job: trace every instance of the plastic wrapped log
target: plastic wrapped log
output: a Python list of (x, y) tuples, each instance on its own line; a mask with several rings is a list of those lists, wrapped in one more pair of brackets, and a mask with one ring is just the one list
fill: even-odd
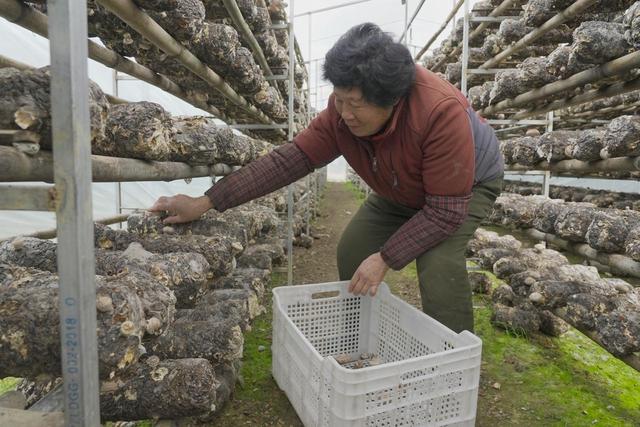
[(509, 284), (517, 295), (524, 297), (528, 297), (531, 292), (531, 286), (537, 282), (547, 280), (576, 281), (581, 281), (587, 283), (598, 283), (602, 281), (597, 269), (591, 266), (586, 266), (578, 264), (564, 264), (562, 265), (553, 265), (546, 268), (534, 269), (529, 269), (520, 273), (514, 274), (509, 277)]
[(182, 359), (192, 357), (205, 359), (212, 363), (231, 362), (242, 357), (244, 338), (240, 326), (231, 319), (220, 321), (176, 321), (160, 336), (143, 341), (148, 354), (157, 356), (161, 359)]
[(570, 146), (575, 144), (580, 132), (576, 131), (566, 131), (561, 130), (557, 131), (544, 133), (538, 140), (538, 143), (536, 149), (537, 154), (543, 159), (549, 162), (561, 161), (566, 159), (566, 147)]
[(517, 255), (517, 251), (513, 249), (505, 248), (486, 248), (480, 250), (477, 254), (477, 256), (480, 260), (480, 266), (484, 269), (491, 270), (493, 266), (499, 259), (503, 258)]
[(625, 115), (612, 120), (607, 126), (604, 138), (603, 148), (599, 155), (604, 159), (615, 157), (636, 156), (640, 155), (640, 117)]
[(289, 39), (288, 35), (288, 31), (284, 29), (274, 29), (273, 31), (277, 41), (279, 45), (283, 47), (284, 49), (288, 49)]
[(273, 147), (271, 143), (234, 134), (230, 128), (216, 126), (212, 120), (202, 117), (180, 117), (173, 120), (173, 125), (175, 134), (172, 146), (171, 160), (186, 162), (190, 164), (207, 164), (222, 163), (232, 166), (239, 166), (244, 165), (269, 152)]
[(489, 294), (491, 290), (491, 281), (487, 275), (479, 272), (469, 272), (468, 276), (472, 292), (479, 294)]
[(577, 294), (589, 294), (609, 298), (617, 295), (616, 289), (611, 285), (605, 281), (591, 282), (586, 282), (578, 280), (544, 280), (535, 282), (531, 287), (531, 292), (529, 299), (535, 304), (543, 308), (552, 310), (566, 305), (570, 296)]
[(230, 128), (218, 128), (213, 121), (204, 117), (178, 117), (173, 120), (172, 124), (174, 131), (172, 143), (170, 147), (170, 153), (169, 160), (204, 165), (219, 163), (219, 157), (218, 142), (224, 140), (233, 140), (233, 133)]
[(237, 266), (241, 268), (252, 268), (265, 269), (269, 271), (273, 270), (273, 260), (269, 255), (265, 253), (261, 253), (249, 254), (244, 253), (237, 259)]
[(563, 318), (578, 328), (594, 331), (597, 317), (610, 312), (615, 308), (614, 302), (609, 298), (599, 295), (595, 295), (587, 293), (580, 293), (571, 295), (567, 299), (566, 307), (563, 312)]
[(446, 80), (453, 84), (459, 83), (461, 79), (462, 67), (461, 62), (457, 62), (453, 63), (446, 64), (445, 75)]
[(640, 3), (636, 2), (624, 13), (623, 23), (626, 28), (625, 36), (627, 43), (637, 49), (640, 48)]
[(527, 26), (538, 27), (558, 13), (560, 11), (571, 5), (572, 0), (531, 0), (524, 5), (524, 20)]
[(191, 309), (178, 309), (176, 315), (176, 322), (190, 323), (191, 322), (219, 322), (228, 321), (235, 325), (239, 325), (243, 332), (250, 328), (250, 323), (252, 318), (249, 311), (249, 304), (245, 301), (240, 299), (215, 302), (215, 297), (210, 290), (202, 294), (200, 303)]
[(228, 304), (236, 312), (241, 315), (246, 316), (242, 321), (246, 323), (252, 320), (263, 312), (264, 308), (260, 304), (255, 292), (245, 289), (214, 289), (204, 292), (201, 297), (199, 304), (194, 311), (202, 310), (201, 306), (204, 306), (206, 311), (208, 307), (214, 306), (218, 307), (222, 304)]
[(541, 321), (538, 313), (534, 310), (528, 310), (518, 307), (510, 307), (499, 304), (493, 304), (493, 313), (491, 317), (491, 321), (493, 324), (518, 334), (530, 334), (539, 330), (540, 329)]
[(269, 15), (271, 20), (276, 21), (286, 21), (287, 19), (286, 6), (286, 2), (279, 0), (268, 0), (268, 9)]
[(160, 216), (149, 214), (133, 214), (128, 217), (128, 230), (141, 235), (154, 234), (202, 235), (207, 236), (226, 235), (235, 239), (244, 246), (252, 239), (263, 233), (267, 233), (275, 229), (279, 221), (275, 213), (270, 209), (254, 204), (247, 204), (228, 210), (221, 214), (212, 210), (208, 211), (198, 220), (182, 224), (164, 225)]
[(138, 243), (133, 242), (124, 252), (96, 249), (96, 273), (101, 274), (119, 274), (128, 272), (136, 268), (145, 271), (159, 283), (165, 286), (175, 294), (177, 308), (190, 307), (194, 305), (197, 296), (206, 283), (209, 264), (201, 254), (195, 253), (177, 253), (155, 254), (148, 252)]
[(95, 223), (94, 228), (94, 233), (96, 247), (113, 250), (124, 250), (133, 242), (140, 243), (146, 251), (162, 254), (181, 252), (192, 252), (202, 254), (210, 266), (209, 273), (214, 277), (220, 277), (230, 273), (235, 266), (235, 256), (243, 250), (242, 245), (226, 236), (200, 236), (196, 235), (188, 236), (153, 235), (147, 236), (139, 236), (124, 230), (115, 230), (103, 225)]
[(593, 248), (599, 251), (607, 253), (624, 253), (626, 237), (631, 229), (640, 224), (640, 213), (631, 211), (609, 211), (605, 212), (596, 212), (593, 216), (593, 220), (589, 226), (586, 235), (586, 242)]
[(149, 357), (146, 362), (134, 365), (128, 371), (102, 383), (100, 393), (100, 413), (103, 421), (112, 420), (126, 421), (153, 418), (173, 419), (204, 414), (210, 412), (216, 400), (215, 391), (215, 372), (208, 360), (195, 358), (159, 361), (158, 357)]
[[(58, 297), (58, 276), (52, 273), (18, 267), (11, 267), (4, 265), (0, 287), (0, 312), (4, 313), (0, 320), (0, 328), (3, 332), (0, 342), (0, 376), (35, 377), (40, 374), (61, 375)], [(140, 340), (147, 328), (147, 323), (160, 329), (164, 326), (160, 319), (146, 321), (143, 302), (135, 292), (143, 288), (146, 297), (160, 304), (154, 308), (166, 314), (171, 314), (175, 300), (171, 292), (140, 272), (135, 277), (117, 278), (110, 280), (100, 277), (96, 278), (96, 293), (99, 372), (101, 378), (107, 378), (111, 373), (119, 371), (136, 362), (141, 354)], [(138, 287), (130, 286), (133, 280), (137, 281)]]
[(275, 121), (280, 123), (286, 120), (288, 112), (280, 95), (277, 89), (265, 82), (264, 81), (261, 88), (253, 97), (254, 102), (268, 115)]
[(248, 24), (253, 29), (254, 35), (268, 30), (271, 24), (272, 20), (266, 7), (257, 6), (256, 8), (255, 15), (249, 20)]
[(555, 229), (554, 225), (558, 215), (561, 213), (565, 203), (561, 200), (555, 199), (550, 199), (538, 205), (533, 222), (533, 227), (545, 233), (554, 233)]
[(513, 153), (518, 139), (513, 139), (503, 140), (499, 142), (499, 147), (503, 157), (505, 164), (511, 164), (515, 163), (513, 157)]
[(258, 255), (263, 254), (269, 257), (272, 261), (274, 265), (280, 265), (284, 260), (285, 254), (281, 243), (274, 241), (270, 241), (265, 243), (259, 243), (250, 246), (244, 251), (243, 255), (250, 256)]
[(589, 129), (579, 133), (574, 145), (567, 148), (570, 149), (569, 157), (583, 161), (595, 161), (601, 159), (600, 154), (604, 146), (605, 136), (605, 129)]
[[(217, 21), (229, 19), (229, 15), (224, 4), (223, 0), (202, 0), (203, 5), (204, 3), (205, 9), (206, 19), (209, 21)], [(251, 24), (247, 22), (249, 25)]]
[(201, 0), (180, 0), (178, 1), (173, 1), (175, 7), (167, 8), (168, 5), (161, 3), (159, 7), (157, 6), (152, 10), (147, 10), (149, 16), (159, 24), (164, 29), (175, 38), (180, 41), (190, 41), (198, 32), (202, 26), (205, 18), (205, 8)]
[(601, 64), (613, 59), (620, 57), (628, 53), (630, 47), (625, 38), (625, 25), (608, 22), (590, 21), (584, 22), (573, 32), (573, 40), (571, 56), (573, 56), (577, 62), (591, 64)]
[(518, 199), (514, 199), (502, 207), (503, 213), (502, 224), (508, 226), (516, 228), (529, 228), (533, 227), (536, 217), (537, 207), (549, 200), (543, 196), (529, 196)]
[(507, 70), (496, 73), (495, 80), (495, 85), (492, 87), (490, 104), (494, 104), (503, 100), (512, 98), (533, 88), (540, 87), (557, 80), (557, 77), (549, 73), (546, 68), (547, 61), (545, 57), (532, 57), (526, 59), (513, 70)]
[(572, 242), (586, 242), (586, 234), (594, 215), (597, 211), (595, 205), (583, 203), (567, 203), (563, 209), (558, 215), (554, 227), (556, 235)]
[(87, 0), (88, 28), (89, 36), (95, 36), (99, 37), (106, 47), (115, 51), (119, 54), (126, 57), (135, 57), (138, 50), (142, 47), (147, 48), (151, 46), (141, 35), (120, 19), (100, 5), (94, 0)]
[[(40, 145), (44, 148), (51, 148), (50, 83), (50, 74), (49, 68), (20, 70), (13, 68), (0, 68), (0, 128), (6, 130), (26, 130), (35, 132), (40, 135)], [(90, 81), (89, 86), (89, 99), (91, 138), (93, 142), (98, 141), (104, 138), (106, 121), (109, 110), (109, 104), (105, 95), (95, 83)]]
[(148, 11), (159, 11), (157, 12), (166, 11), (170, 11), (179, 7), (183, 0), (134, 0), (134, 3), (140, 7)]
[(484, 108), (483, 101), (484, 90), (483, 86), (474, 86), (469, 89), (467, 96), (474, 110), (479, 110)]
[(626, 255), (636, 261), (640, 261), (640, 226), (635, 226), (637, 227), (632, 228), (626, 238), (625, 243), (625, 251)]
[[(250, 52), (246, 49), (241, 47), (239, 37), (235, 29), (228, 25), (205, 22), (200, 31), (194, 38), (191, 43), (194, 53), (208, 65), (226, 75), (229, 81), (238, 91), (242, 96), (252, 96), (257, 105), (268, 115), (272, 115), (271, 109), (275, 111), (278, 100), (282, 105), (282, 100), (273, 96), (268, 97), (263, 94), (266, 87), (270, 87), (266, 81), (260, 69), (255, 62)], [(285, 109), (283, 105), (278, 107)]]
[(57, 244), (53, 241), (26, 237), (19, 237), (0, 243), (0, 264), (12, 264), (17, 266), (34, 268), (39, 270), (51, 272), (57, 272)]
[(554, 267), (569, 264), (566, 257), (558, 252), (553, 250), (540, 248), (537, 244), (535, 248), (527, 249), (523, 250), (515, 256), (503, 258), (497, 261), (493, 267), (494, 273), (500, 278), (506, 278), (514, 274), (520, 273), (530, 269), (539, 270), (549, 270)]
[(214, 367), (216, 379), (216, 400), (215, 404), (217, 409), (222, 408), (226, 402), (230, 400), (235, 390), (236, 383), (239, 377), (240, 361), (233, 364), (223, 363), (215, 364)]
[(503, 46), (501, 38), (495, 34), (489, 34), (485, 39), (481, 47), (484, 57), (491, 58), (498, 54), (503, 50)]
[[(169, 288), (175, 293), (177, 300), (176, 304), (180, 307), (193, 305), (197, 293), (206, 282), (209, 269), (209, 264), (202, 255), (195, 253), (179, 253), (153, 254), (143, 249), (139, 243), (131, 243), (125, 251), (112, 251), (96, 249), (95, 254), (96, 275), (113, 276), (136, 269), (145, 271), (160, 283)], [(51, 241), (25, 237), (20, 237), (9, 241), (3, 242), (0, 246), (0, 263), (5, 263), (57, 273), (57, 244)]]
[(117, 104), (112, 107), (107, 120), (106, 138), (96, 141), (92, 145), (92, 152), (95, 154), (118, 157), (128, 157), (149, 160), (164, 161), (168, 160), (172, 142), (171, 127), (171, 115), (158, 104), (150, 102), (133, 102), (135, 103)]
[(225, 66), (228, 70), (227, 79), (242, 93), (246, 95), (250, 94), (254, 94), (260, 91), (266, 81), (261, 70), (255, 61), (250, 50), (244, 47), (239, 47), (233, 54), (233, 58), (229, 58)]
[(615, 311), (598, 317), (596, 321), (595, 333), (598, 338), (600, 343), (609, 351), (616, 356), (625, 356), (640, 351), (640, 308), (633, 311)]
[[(496, 34), (501, 40), (504, 45), (509, 45), (518, 41), (534, 30), (535, 28), (526, 25), (524, 19), (514, 20), (516, 19), (507, 19), (501, 22), (498, 32)], [(563, 25), (547, 32), (543, 36), (536, 40), (536, 44), (542, 45), (549, 44), (554, 44), (571, 42), (572, 33), (569, 27), (565, 25)]]
[(479, 228), (474, 233), (473, 237), (469, 242), (467, 246), (467, 254), (473, 255), (478, 254), (480, 250), (487, 248), (501, 248), (510, 249), (516, 251), (520, 249), (523, 244), (511, 235), (500, 236), (495, 232), (486, 230)]
[(568, 323), (548, 310), (542, 310), (537, 313), (540, 319), (540, 331), (549, 336), (558, 337), (567, 332), (570, 328)]
[(199, 33), (192, 39), (191, 45), (195, 54), (202, 60), (209, 65), (220, 68), (221, 65), (227, 65), (230, 59), (235, 58), (235, 53), (241, 46), (239, 37), (237, 31), (232, 27), (228, 25), (205, 22), (201, 28)]
[(274, 36), (271, 31), (267, 30), (255, 34), (256, 39), (258, 42), (265, 56), (265, 58), (270, 66), (272, 65), (282, 67), (288, 65), (288, 60), (286, 60), (280, 56), (280, 46), (277, 40)]
[[(253, 291), (257, 296), (259, 301), (262, 301), (265, 294), (265, 290), (268, 280), (269, 270), (266, 270), (254, 268), (240, 268), (235, 270), (231, 276), (216, 279), (210, 286), (214, 289), (243, 289)], [(267, 277), (265, 280), (265, 271)]]
[(546, 65), (547, 72), (552, 75), (558, 78), (558, 79), (563, 78), (566, 76), (569, 59), (571, 52), (571, 46), (558, 46), (554, 51), (549, 54), (547, 58)]
[(528, 166), (533, 166), (541, 162), (544, 159), (538, 154), (537, 149), (539, 137), (535, 137), (525, 136), (526, 137), (519, 138), (513, 141), (512, 160), (516, 163)]

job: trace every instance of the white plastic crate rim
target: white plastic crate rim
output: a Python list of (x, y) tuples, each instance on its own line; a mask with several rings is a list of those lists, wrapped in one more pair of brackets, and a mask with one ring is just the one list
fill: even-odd
[[(381, 284), (376, 297), (357, 297), (347, 293), (348, 282), (281, 287), (274, 289), (273, 375), (279, 386), (284, 391), (306, 427), (375, 426), (473, 426), (475, 421), (481, 357), (481, 340), (467, 330), (458, 334), (391, 294), (386, 284)], [(383, 364), (359, 369), (348, 369), (338, 364), (332, 356), (347, 355), (357, 357), (364, 353), (373, 353), (382, 358)]]

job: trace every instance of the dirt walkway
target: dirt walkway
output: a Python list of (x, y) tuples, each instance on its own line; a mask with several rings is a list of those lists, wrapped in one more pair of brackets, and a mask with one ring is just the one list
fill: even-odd
[(303, 284), (329, 282), (338, 280), (336, 257), (337, 246), (342, 232), (358, 208), (360, 203), (352, 192), (347, 189), (343, 183), (328, 183), (325, 192), (321, 205), (321, 212), (315, 223), (311, 228), (312, 234), (319, 238), (315, 240), (313, 246), (309, 249), (294, 248), (294, 284)]

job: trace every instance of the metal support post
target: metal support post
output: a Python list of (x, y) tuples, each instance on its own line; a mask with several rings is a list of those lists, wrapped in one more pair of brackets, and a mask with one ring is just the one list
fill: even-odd
[[(542, 193), (545, 197), (549, 197), (550, 189), (550, 185), (551, 173), (549, 170), (544, 172)], [(552, 132), (554, 128), (553, 122), (554, 120), (554, 114), (552, 110), (551, 112), (547, 113), (547, 119), (546, 132)]]
[[(408, 29), (408, 9), (409, 5), (408, 4), (408, 0), (402, 0), (402, 2), (405, 6), (404, 21), (404, 29), (403, 38), (406, 33), (407, 33)], [(404, 38), (404, 43), (406, 47), (408, 44), (408, 38)], [(401, 37), (401, 41), (403, 40)]]
[[(294, 122), (294, 71), (296, 58), (294, 48), (295, 41), (294, 32), (294, 6), (295, 0), (291, 0), (290, 5), (288, 30), (289, 44), (289, 72), (288, 127), (288, 139), (291, 144), (293, 140)], [(287, 285), (293, 285), (293, 204), (293, 184), (289, 184), (287, 192)]]
[(65, 426), (100, 426), (97, 338), (95, 275), (92, 212), (89, 109), (88, 100), (89, 81), (88, 77), (87, 10), (85, 1), (65, 0), (50, 1), (48, 7), (51, 66), (51, 99), (52, 133), (54, 148), (54, 177), (59, 199), (57, 210), (60, 330), (62, 367), (65, 407)]
[[(115, 194), (116, 210), (116, 214), (122, 214), (122, 183), (119, 181), (115, 183), (115, 188), (116, 196)], [(119, 78), (117, 70), (113, 69), (112, 71), (113, 81), (113, 90), (114, 96), (119, 97)], [(121, 229), (123, 228), (122, 223), (118, 223), (118, 228)]]
[(465, 0), (464, 5), (463, 30), (462, 62), (461, 91), (466, 97), (467, 93), (467, 86), (468, 80), (467, 75), (469, 55), (469, 0)]

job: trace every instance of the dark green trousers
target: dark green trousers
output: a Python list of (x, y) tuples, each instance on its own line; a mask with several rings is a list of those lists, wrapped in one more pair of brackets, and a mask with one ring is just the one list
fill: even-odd
[[(489, 214), (496, 199), (500, 193), (503, 179), (499, 178), (474, 187), (467, 218), (461, 227), (452, 235), (438, 245), (419, 256), (416, 261), (423, 311), (458, 333), (463, 330), (473, 331), (472, 296), (466, 269), (465, 250), (468, 242), (484, 218)], [(419, 211), (385, 199), (375, 194), (371, 194), (353, 217), (344, 232), (338, 245), (337, 258), (340, 280), (350, 280), (361, 262), (372, 254), (378, 252), (390, 236)]]

